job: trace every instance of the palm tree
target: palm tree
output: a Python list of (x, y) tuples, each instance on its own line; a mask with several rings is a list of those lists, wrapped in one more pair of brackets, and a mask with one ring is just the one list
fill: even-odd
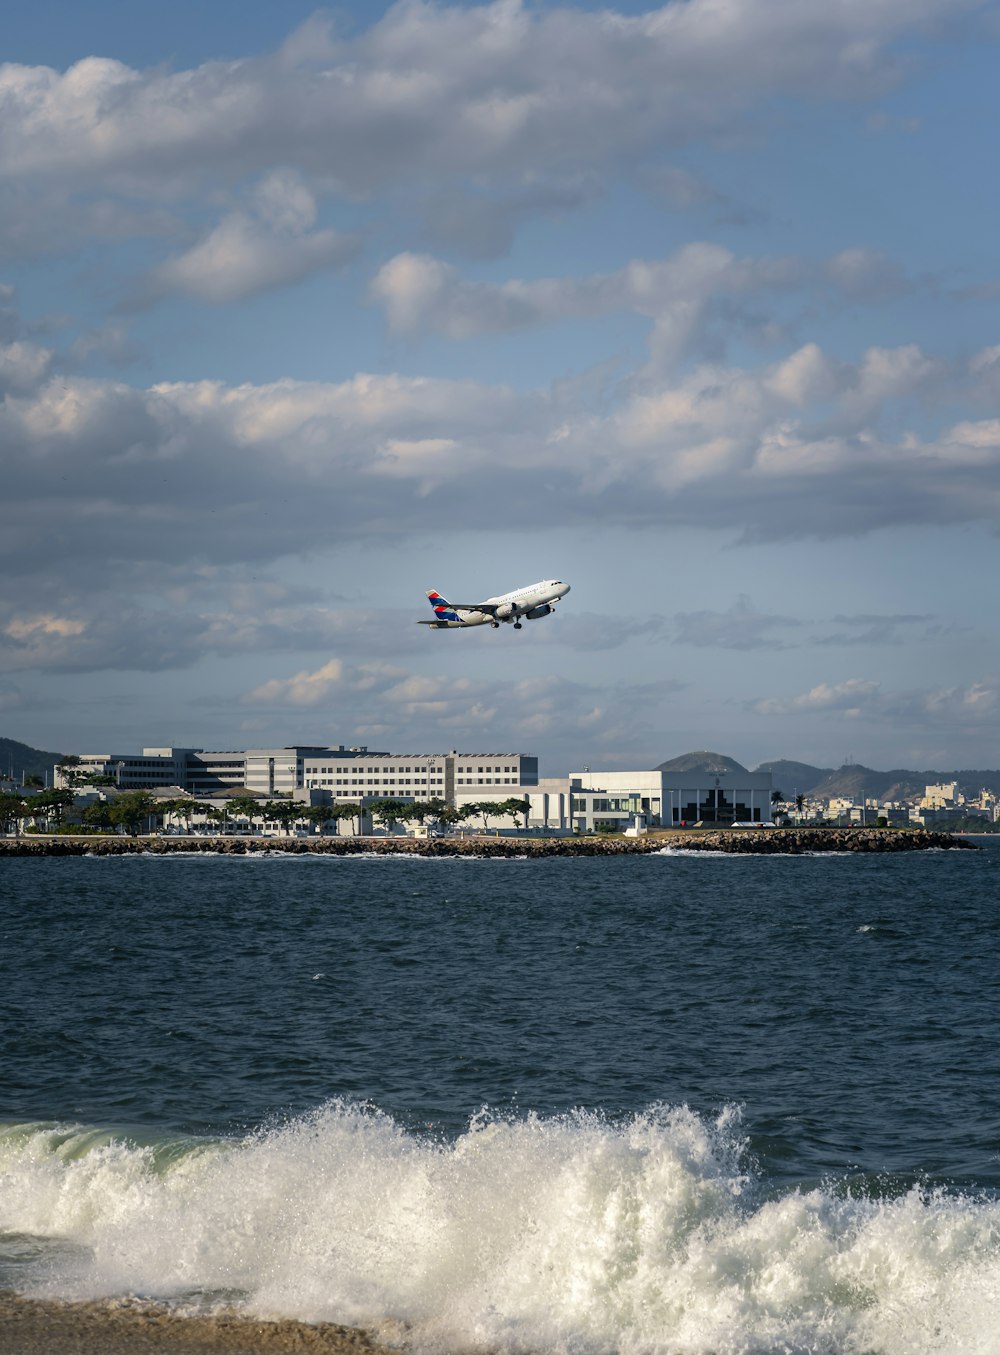
[[(770, 798), (772, 806), (780, 806), (784, 804), (785, 798), (782, 792), (778, 789), (774, 789), (771, 794)], [(776, 808), (772, 815), (775, 821), (781, 816), (781, 810)]]

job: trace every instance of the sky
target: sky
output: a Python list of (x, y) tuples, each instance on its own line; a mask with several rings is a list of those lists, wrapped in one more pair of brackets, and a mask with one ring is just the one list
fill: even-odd
[[(0, 58), (0, 733), (53, 751), (130, 753), (151, 744), (218, 748), (339, 743), (395, 752), (508, 751), (538, 755), (542, 774), (645, 767), (696, 748), (724, 752), (751, 767), (770, 759), (944, 769), (1000, 766), (1000, 629), (996, 605), (1000, 487), (1000, 195), (995, 129), (1000, 115), (1000, 7), (991, 0), (673, 0), (669, 3), (343, 3), (326, 10), (291, 0), (33, 2), (6, 15)], [(553, 615), (521, 628), (432, 631), (425, 591), (468, 603), (548, 577), (572, 584)]]

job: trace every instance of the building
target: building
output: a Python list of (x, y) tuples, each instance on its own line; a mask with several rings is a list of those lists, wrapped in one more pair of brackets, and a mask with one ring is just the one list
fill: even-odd
[(715, 826), (737, 823), (761, 823), (771, 819), (772, 778), (770, 772), (713, 774), (705, 773), (669, 773), (656, 770), (594, 772), (588, 769), (569, 778), (572, 828), (578, 832), (633, 826), (676, 827), (698, 823)]
[(144, 748), (141, 755), (88, 754), (72, 767), (57, 769), (57, 785), (67, 786), (82, 773), (112, 778), (117, 789), (161, 790), (172, 786), (195, 795), (210, 795), (218, 791), (244, 789), (266, 796), (297, 796), (304, 792), (322, 792), (311, 798), (353, 801), (376, 798), (425, 799), (440, 798), (454, 804), (457, 793), (469, 791), (472, 798), (506, 799), (523, 787), (538, 784), (538, 758), (516, 753), (482, 753), (396, 754), (340, 745), (209, 751), (199, 749), (156, 747)]
[(959, 790), (959, 785), (957, 781), (926, 785), (924, 794), (919, 803), (920, 808), (929, 810), (947, 808), (964, 805), (965, 801)]

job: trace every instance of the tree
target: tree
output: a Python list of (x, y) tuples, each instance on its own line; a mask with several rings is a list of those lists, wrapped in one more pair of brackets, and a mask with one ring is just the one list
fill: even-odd
[(411, 802), (389, 797), (369, 801), (368, 810), (373, 820), (382, 822), (388, 830), (394, 824), (406, 820), (409, 816)]
[(290, 835), (293, 822), (302, 817), (306, 807), (300, 803), (289, 800), (268, 801), (259, 809), (265, 819), (277, 822), (282, 826), (286, 835)]
[(307, 807), (303, 813), (303, 818), (315, 824), (317, 833), (322, 833), (326, 824), (337, 819), (336, 807), (330, 803)]
[(800, 814), (804, 811), (805, 801), (805, 795), (802, 793), (797, 793), (795, 797), (795, 804), (797, 812)]
[(185, 832), (190, 832), (190, 824), (192, 816), (196, 811), (198, 807), (192, 798), (187, 796), (158, 801), (154, 812), (164, 817), (170, 816), (184, 820)]
[[(480, 801), (466, 803), (458, 809), (458, 817), (463, 820), (477, 816), (481, 818), (484, 832), (488, 831), (488, 822), (490, 818), (499, 818), (506, 817), (508, 813), (507, 802)], [(521, 812), (521, 805), (519, 801), (517, 812)]]
[(440, 827), (452, 827), (460, 821), (459, 811), (452, 805), (450, 805), (443, 801), (438, 802), (442, 806), (435, 814), (435, 819)]
[(120, 794), (110, 805), (110, 817), (113, 824), (124, 828), (133, 835), (137, 835), (144, 822), (158, 811), (157, 803), (152, 795), (144, 791), (133, 791)]
[(225, 819), (225, 811), (220, 807), (213, 805), (203, 805), (197, 807), (197, 811), (206, 823), (214, 823), (217, 825), (221, 824)]
[(230, 818), (247, 819), (251, 832), (253, 825), (253, 819), (260, 814), (261, 807), (259, 802), (255, 797), (248, 795), (241, 795), (230, 798), (228, 802), (228, 810)]
[(78, 780), (81, 774), (73, 770), (80, 766), (81, 758), (77, 755), (65, 755), (56, 762), (56, 769), (61, 775), (66, 784), (71, 788), (78, 784)]
[(47, 821), (50, 817), (55, 819), (57, 827), (61, 826), (64, 811), (72, 807), (75, 800), (74, 791), (67, 789), (50, 789), (30, 798), (30, 812), (36, 816), (44, 816)]
[(0, 831), (7, 833), (12, 826), (18, 831), (21, 820), (26, 816), (26, 803), (24, 797), (11, 793), (0, 793)]
[(100, 800), (92, 803), (84, 808), (81, 814), (82, 821), (88, 826), (106, 830), (111, 828), (114, 822), (111, 811), (111, 805), (108, 801)]
[(502, 802), (502, 806), (506, 814), (513, 818), (523, 814), (524, 820), (524, 827), (527, 831), (531, 806), (530, 801), (527, 797), (523, 798), (511, 797)]
[(71, 787), (76, 788), (84, 786), (91, 787), (106, 787), (116, 785), (116, 780), (114, 776), (108, 774), (88, 772), (70, 771), (66, 774), (66, 778), (70, 783)]
[(780, 790), (776, 789), (772, 791), (770, 799), (772, 807), (775, 807), (772, 816), (776, 820), (782, 816), (780, 808), (785, 802), (785, 798), (783, 794)]
[(336, 802), (330, 807), (333, 811), (333, 816), (338, 822), (338, 834), (339, 832), (339, 820), (344, 819), (351, 819), (354, 823), (354, 835), (358, 834), (360, 830), (360, 821), (362, 813), (362, 807), (358, 802)]

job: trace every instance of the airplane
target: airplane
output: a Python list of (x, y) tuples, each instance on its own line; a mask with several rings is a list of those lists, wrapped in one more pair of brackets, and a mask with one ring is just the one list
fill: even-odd
[(428, 590), (427, 595), (434, 613), (434, 620), (422, 620), (417, 623), (437, 628), (462, 628), (488, 624), (498, 629), (501, 623), (512, 623), (515, 629), (521, 629), (521, 617), (532, 620), (551, 614), (557, 601), (570, 591), (570, 585), (561, 581), (546, 580), (486, 600), (476, 604), (451, 604), (436, 591)]

